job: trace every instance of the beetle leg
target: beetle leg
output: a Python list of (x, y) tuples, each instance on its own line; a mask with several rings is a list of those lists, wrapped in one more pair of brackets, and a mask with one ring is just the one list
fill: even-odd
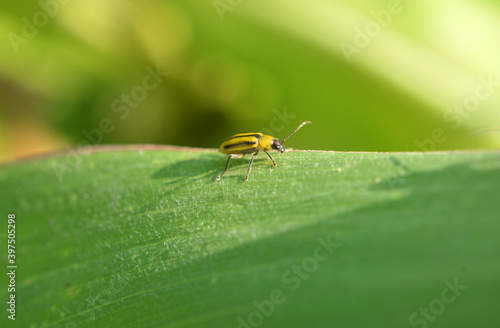
[(245, 183), (248, 180), (250, 172), (254, 158), (257, 156), (258, 152), (258, 150), (252, 155), (247, 172), (247, 174), (244, 181)]
[(216, 177), (215, 181), (218, 181), (224, 174), (228, 169), (229, 162), (232, 157), (233, 156), (229, 156), (224, 170), (220, 175)]
[(272, 157), (267, 151), (266, 149), (263, 149), (264, 151), (268, 156), (271, 160), (275, 168), (277, 165)]

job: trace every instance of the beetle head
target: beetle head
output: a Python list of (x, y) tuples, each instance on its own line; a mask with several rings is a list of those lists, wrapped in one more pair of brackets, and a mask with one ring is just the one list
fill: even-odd
[(285, 152), (285, 149), (282, 142), (277, 138), (273, 140), (272, 145), (271, 144), (272, 149), (275, 149), (283, 153)]
[(284, 139), (281, 142), (278, 138), (274, 139), (271, 145), (272, 149), (275, 149), (281, 152), (282, 153), (283, 153), (287, 150), (284, 147), (284, 142), (289, 138), (303, 126), (306, 124), (310, 124), (312, 122), (308, 121), (304, 121), (306, 122), (301, 123), (293, 132)]

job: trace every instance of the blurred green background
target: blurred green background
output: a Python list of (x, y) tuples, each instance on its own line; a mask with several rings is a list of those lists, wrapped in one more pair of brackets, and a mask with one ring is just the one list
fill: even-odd
[(92, 144), (127, 143), (154, 143), (217, 148), (224, 139), (235, 133), (262, 131), (283, 138), (304, 120), (314, 122), (290, 140), (288, 147), (307, 149), (391, 151), (500, 148), (500, 2), (447, 0), (357, 1), (213, 0), (154, 1), (42, 0), (29, 2), (1, 2), (0, 33), (3, 37), (0, 51), (0, 162), (42, 151)]

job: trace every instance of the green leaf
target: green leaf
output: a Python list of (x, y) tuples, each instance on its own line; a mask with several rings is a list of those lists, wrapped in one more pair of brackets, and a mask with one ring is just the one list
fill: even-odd
[[(19, 327), (417, 327), (487, 327), (499, 321), (498, 296), (500, 289), (500, 218), (499, 214), (500, 152), (381, 153), (293, 152), (275, 155), (276, 169), (263, 154), (256, 159), (248, 182), (243, 182), (249, 158), (231, 160), (229, 171), (219, 182), (213, 181), (224, 167), (227, 157), (210, 150), (146, 146), (94, 148), (0, 167), (2, 231), (5, 239), (9, 212), (16, 214), (16, 322)], [(8, 277), (4, 272), (1, 279), (1, 298), (6, 309)], [(7, 259), (7, 242), (4, 238), (1, 257)], [(10, 322), (4, 309), (2, 322)]]

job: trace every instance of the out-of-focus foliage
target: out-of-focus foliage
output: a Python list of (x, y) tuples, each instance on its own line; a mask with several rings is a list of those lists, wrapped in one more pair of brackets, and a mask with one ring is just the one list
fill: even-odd
[(413, 150), (500, 147), (500, 42), (500, 3), (492, 1), (352, 1), (218, 0), (154, 1), (42, 0), (38, 2), (3, 2), (0, 6), (0, 33), (3, 37), (0, 51), (0, 160), (41, 150), (99, 143), (160, 143), (217, 148), (224, 138), (235, 133), (262, 130), (283, 138), (301, 121), (312, 120), (311, 133), (293, 138), (288, 145), (297, 148), (347, 150)]

